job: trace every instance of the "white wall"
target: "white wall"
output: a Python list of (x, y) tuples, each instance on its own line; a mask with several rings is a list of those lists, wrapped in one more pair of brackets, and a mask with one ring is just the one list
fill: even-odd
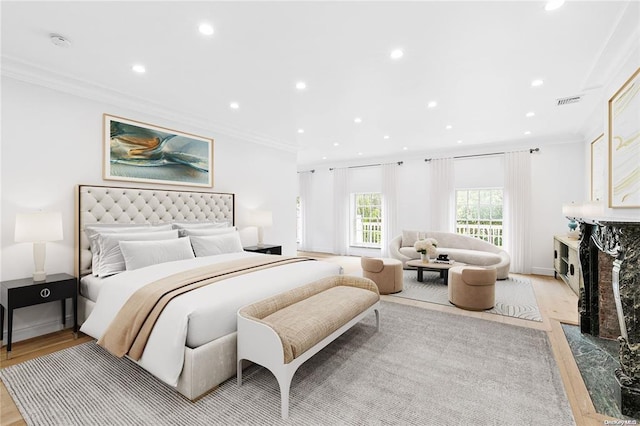
[[(592, 124), (585, 140), (584, 148), (585, 170), (584, 178), (586, 182), (590, 182), (591, 176), (591, 144), (599, 135), (603, 134), (604, 142), (608, 147), (609, 141), (609, 130), (608, 101), (636, 71), (640, 66), (640, 43), (636, 42), (632, 47), (627, 58), (620, 67), (615, 67), (616, 71), (610, 81), (607, 83), (602, 92), (602, 98), (600, 102), (600, 108), (596, 111), (591, 119)], [(608, 208), (608, 201), (609, 189), (608, 182), (605, 185), (605, 199), (603, 205), (603, 216), (613, 218), (640, 219), (640, 208)], [(588, 184), (582, 198), (576, 201), (581, 202), (590, 200), (590, 194), (591, 188)], [(608, 173), (609, 162), (607, 157), (605, 162), (607, 169), (607, 177)]]
[[(567, 221), (562, 215), (562, 204), (580, 197), (584, 190), (584, 162), (583, 141), (578, 140), (567, 143), (540, 145), (540, 152), (532, 154), (532, 193), (534, 212), (530, 229), (532, 241), (532, 270), (534, 274), (553, 275), (553, 235), (568, 231)], [(406, 159), (397, 169), (398, 191), (397, 198), (398, 202), (397, 221), (399, 229), (428, 230), (428, 204), (437, 201), (427, 199), (427, 164), (421, 156)], [(332, 179), (328, 166), (316, 167), (311, 179), (312, 197), (310, 201), (312, 211), (308, 226), (311, 233), (311, 250), (331, 253), (333, 247), (332, 218)], [(504, 177), (503, 156), (489, 156), (469, 159), (459, 159), (455, 161), (456, 188), (489, 187), (502, 187)], [(381, 171), (379, 167), (351, 169), (351, 190), (366, 188), (370, 191), (380, 191), (380, 181)], [(356, 255), (379, 255), (381, 250), (365, 251), (352, 249), (350, 253)], [(501, 146), (503, 150), (523, 149), (517, 147)], [(456, 151), (455, 156), (464, 155), (464, 151)], [(533, 140), (528, 146), (533, 147), (537, 146)]]
[[(77, 184), (150, 187), (150, 185), (102, 180), (102, 114), (107, 113), (155, 124), (165, 127), (214, 138), (214, 191), (236, 193), (236, 223), (240, 228), (249, 225), (249, 211), (253, 209), (271, 210), (273, 214), (273, 226), (265, 230), (265, 242), (283, 245), (283, 254), (295, 254), (296, 154), (216, 134), (215, 129), (203, 129), (155, 117), (139, 111), (129, 110), (8, 78), (2, 77), (1, 182), (1, 241), (0, 280), (8, 280), (32, 276), (33, 268), (32, 244), (13, 242), (13, 231), (16, 213), (43, 210), (61, 211), (63, 215), (64, 241), (47, 244), (46, 271), (50, 273), (63, 272), (74, 274), (74, 192)], [(14, 341), (59, 329), (59, 303), (48, 304), (19, 309), (14, 312)], [(181, 189), (172, 185), (167, 189)]]

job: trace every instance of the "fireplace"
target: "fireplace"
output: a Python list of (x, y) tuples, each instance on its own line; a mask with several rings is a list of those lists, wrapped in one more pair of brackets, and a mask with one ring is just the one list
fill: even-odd
[(622, 414), (635, 418), (640, 418), (640, 221), (590, 220), (581, 220), (580, 261), (583, 279), (580, 287), (579, 302), (580, 330), (585, 333), (604, 338), (617, 338), (620, 346), (619, 351), (620, 367), (615, 373), (619, 388), (615, 390)]

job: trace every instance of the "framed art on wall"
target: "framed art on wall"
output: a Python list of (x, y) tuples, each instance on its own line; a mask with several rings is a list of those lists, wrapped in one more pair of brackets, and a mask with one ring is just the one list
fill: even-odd
[(603, 201), (605, 196), (605, 190), (607, 183), (607, 159), (608, 155), (606, 141), (603, 133), (591, 143), (591, 163), (590, 186), (591, 190), (590, 195), (590, 201)]
[(205, 187), (213, 187), (213, 139), (193, 135), (119, 117), (104, 114), (104, 180), (132, 181)]
[(640, 67), (610, 99), (608, 104), (609, 120), (609, 208), (635, 208), (640, 207)]

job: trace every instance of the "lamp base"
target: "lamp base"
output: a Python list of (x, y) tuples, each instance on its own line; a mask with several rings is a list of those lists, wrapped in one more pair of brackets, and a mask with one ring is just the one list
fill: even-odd
[(33, 273), (33, 281), (35, 282), (39, 282), (46, 281), (46, 272), (42, 271), (37, 271)]

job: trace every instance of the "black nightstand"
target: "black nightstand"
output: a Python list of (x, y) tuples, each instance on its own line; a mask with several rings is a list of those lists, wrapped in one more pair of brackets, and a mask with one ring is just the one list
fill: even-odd
[(14, 280), (1, 282), (0, 307), (0, 343), (3, 339), (4, 311), (6, 307), (8, 314), (7, 358), (10, 357), (12, 346), (12, 334), (13, 310), (19, 308), (60, 300), (62, 309), (62, 324), (65, 325), (66, 321), (66, 307), (65, 303), (67, 298), (71, 298), (73, 302), (74, 327), (72, 331), (77, 332), (77, 281), (76, 277), (66, 274), (53, 274), (47, 276), (45, 281), (38, 282), (34, 282), (32, 278)]
[(243, 247), (244, 251), (260, 253), (268, 254), (281, 255), (282, 253), (282, 245), (269, 245), (265, 244), (260, 246), (253, 246)]

